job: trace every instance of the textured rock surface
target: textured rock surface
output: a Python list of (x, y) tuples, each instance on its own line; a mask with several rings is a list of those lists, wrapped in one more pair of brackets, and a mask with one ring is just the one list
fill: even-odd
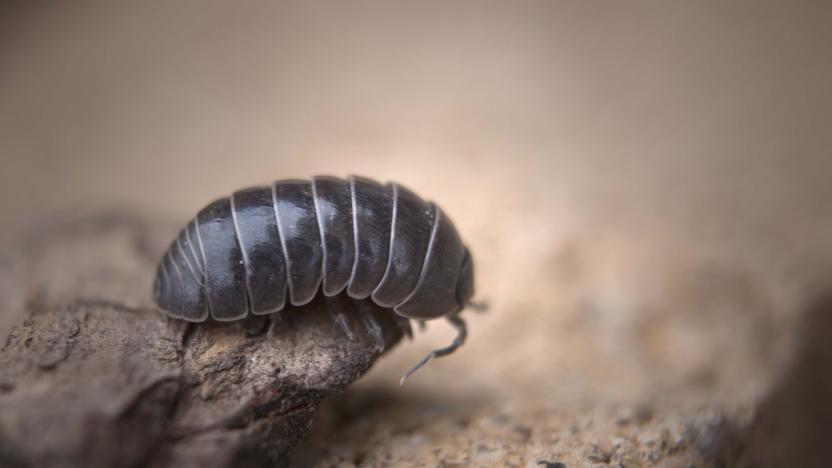
[(560, 405), (535, 403), (473, 408), (457, 402), (455, 409), (440, 411), (436, 401), (407, 401), (390, 396), (381, 399), (398, 410), (366, 411), (377, 406), (367, 396), (349, 395), (328, 404), (324, 411), (339, 415), (329, 428), (316, 427), (317, 432), (295, 457), (295, 466), (446, 466), (451, 467), (488, 466), (534, 467), (540, 465), (561, 463), (568, 467), (592, 466), (639, 467), (660, 465), (669, 467), (704, 466), (733, 466), (742, 447), (743, 421), (747, 420), (747, 412), (714, 407), (655, 407), (643, 405), (587, 404)]
[[(337, 298), (318, 298), (306, 306), (288, 311), (273, 327), (263, 317), (232, 325), (217, 324), (191, 325), (167, 319), (145, 299), (156, 244), (153, 236), (137, 221), (105, 216), (49, 228), (47, 237), (30, 239), (18, 264), (18, 284), (24, 293), (22, 321), (13, 327), (0, 353), (0, 466), (272, 466), (286, 463), (288, 451), (307, 431), (321, 399), (339, 391), (369, 369), (376, 358), (400, 339), (401, 331), (387, 313), (370, 305)], [(330, 314), (343, 310), (356, 339), (349, 340)], [(382, 325), (381, 335), (371, 333), (370, 320)]]

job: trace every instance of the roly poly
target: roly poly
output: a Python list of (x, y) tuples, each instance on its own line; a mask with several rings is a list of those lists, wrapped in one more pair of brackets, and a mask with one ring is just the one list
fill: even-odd
[(180, 232), (160, 261), (154, 285), (154, 300), (169, 316), (193, 322), (241, 320), (249, 314), (261, 315), (278, 313), (287, 307), (308, 304), (320, 291), (326, 296), (345, 294), (355, 300), (370, 300), (403, 318), (424, 321), (444, 317), (457, 329), (457, 336), (449, 346), (432, 351), (402, 377), (402, 382), (431, 359), (452, 353), (464, 343), (467, 333), (466, 324), (458, 315), (470, 302), (474, 291), (473, 260), (449, 217), (435, 203), (423, 201), (417, 194), (394, 182), (384, 185), (367, 178), (352, 176), (345, 180), (327, 176), (318, 176), (308, 180), (281, 180), (270, 185), (244, 189), (210, 203)]

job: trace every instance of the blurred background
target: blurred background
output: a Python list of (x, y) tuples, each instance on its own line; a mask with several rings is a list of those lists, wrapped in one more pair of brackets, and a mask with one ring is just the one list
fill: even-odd
[[(397, 394), (393, 403), (376, 410), (378, 421), (402, 420), (426, 434), (448, 414), (533, 413), (547, 409), (638, 402), (679, 407), (704, 404), (740, 407), (762, 399), (790, 356), (800, 311), (832, 283), (832, 179), (831, 9), (826, 2), (438, 2), (225, 2), (9, 2), (0, 7), (0, 207), (6, 215), (0, 233), (4, 248), (47, 221), (106, 209), (137, 212), (172, 232), (209, 201), (239, 188), (283, 178), (356, 174), (402, 183), (445, 207), (475, 254), (478, 297), (491, 303), (490, 313), (470, 316), (470, 342), (452, 357), (431, 364), (400, 390), (397, 379), (418, 357), (453, 337), (452, 329), (440, 323), (382, 360), (352, 391), (364, 395)], [(404, 408), (404, 401), (419, 401), (436, 412)], [(334, 423), (325, 437), (345, 430)]]

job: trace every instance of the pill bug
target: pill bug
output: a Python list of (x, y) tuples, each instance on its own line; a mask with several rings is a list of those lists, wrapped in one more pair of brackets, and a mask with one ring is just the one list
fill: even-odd
[(408, 189), (394, 182), (383, 185), (371, 179), (354, 176), (343, 179), (318, 175), (310, 180), (281, 180), (269, 185), (247, 188), (214, 201), (201, 210), (176, 237), (160, 261), (154, 284), (154, 297), (157, 305), (172, 317), (192, 322), (241, 320), (250, 314), (259, 315), (276, 314), (288, 307), (308, 304), (321, 291), (326, 297), (345, 293), (354, 300), (370, 300), (400, 317), (409, 325), (409, 320), (425, 321), (444, 317), (458, 332), (451, 345), (431, 352), (402, 377), (402, 382), (431, 359), (452, 353), (463, 344), (467, 335), (466, 324), (458, 315), (470, 303), (474, 291), (473, 260), (450, 218), (434, 203), (425, 201)]

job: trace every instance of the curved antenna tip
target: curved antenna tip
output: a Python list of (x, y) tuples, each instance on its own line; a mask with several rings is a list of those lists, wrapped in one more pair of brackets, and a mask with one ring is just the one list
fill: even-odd
[(406, 380), (417, 371), (426, 364), (436, 355), (435, 351), (425, 356), (400, 379), (400, 386), (403, 386)]

